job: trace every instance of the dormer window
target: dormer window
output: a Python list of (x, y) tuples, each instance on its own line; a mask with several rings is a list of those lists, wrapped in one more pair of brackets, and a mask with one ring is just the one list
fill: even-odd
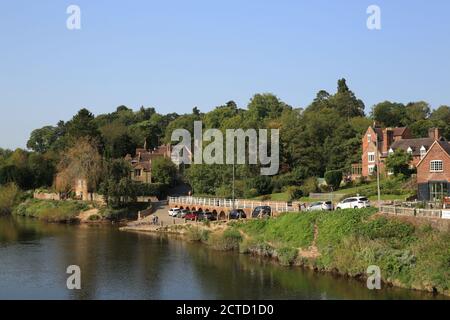
[(412, 148), (410, 147), (408, 147), (407, 152), (407, 153), (412, 154), (413, 152)]
[(388, 152), (389, 152), (389, 155), (391, 155), (395, 152), (394, 151), (391, 147)]
[(420, 148), (420, 157), (422, 160), (425, 156), (427, 152), (426, 148), (423, 146)]

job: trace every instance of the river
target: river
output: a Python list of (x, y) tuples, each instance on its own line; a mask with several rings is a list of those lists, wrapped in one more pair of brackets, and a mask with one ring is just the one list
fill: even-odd
[[(173, 237), (156, 235), (121, 232), (116, 227), (107, 225), (70, 225), (48, 224), (27, 218), (0, 217), (0, 299), (273, 299), (436, 299), (432, 294), (401, 289), (387, 288), (377, 291), (368, 290), (363, 282), (297, 268), (285, 268), (266, 260), (233, 253), (217, 252), (201, 244), (191, 243)], [(67, 277), (66, 270), (69, 265), (78, 265), (81, 269), (81, 290), (68, 290), (66, 285)]]

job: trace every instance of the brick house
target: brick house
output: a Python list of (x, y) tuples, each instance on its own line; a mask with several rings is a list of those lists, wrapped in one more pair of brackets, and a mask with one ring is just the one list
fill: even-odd
[(434, 201), (441, 200), (446, 196), (450, 196), (450, 142), (444, 141), (436, 140), (425, 155), (419, 162), (417, 166), (418, 199), (422, 201)]
[(125, 160), (129, 162), (132, 168), (131, 173), (131, 179), (138, 182), (147, 183), (152, 183), (152, 161), (157, 158), (164, 158), (171, 159), (171, 144), (160, 146), (152, 150), (147, 150), (146, 143), (145, 143), (143, 148), (137, 148), (134, 157), (129, 154), (126, 155)]
[(389, 155), (400, 149), (411, 154), (413, 159), (410, 166), (415, 168), (436, 140), (442, 140), (442, 136), (440, 130), (436, 128), (429, 129), (428, 137), (422, 138), (413, 138), (410, 129), (406, 127), (386, 128), (381, 128), (374, 126), (367, 129), (362, 141), (362, 163), (352, 165), (352, 180), (362, 176), (368, 178), (376, 174), (376, 166), (379, 162), (380, 174), (386, 174), (385, 166), (385, 162)]
[[(181, 164), (181, 155), (172, 155), (172, 146), (169, 144), (162, 145), (152, 150), (147, 150), (146, 143), (145, 143), (143, 148), (137, 148), (134, 158), (130, 154), (126, 155), (125, 160), (129, 162), (132, 168), (131, 173), (131, 179), (138, 182), (147, 183), (152, 183), (152, 161), (157, 158), (163, 158), (170, 159), (178, 168)], [(186, 153), (189, 159), (191, 159), (192, 155), (190, 150), (186, 148), (182, 151)]]

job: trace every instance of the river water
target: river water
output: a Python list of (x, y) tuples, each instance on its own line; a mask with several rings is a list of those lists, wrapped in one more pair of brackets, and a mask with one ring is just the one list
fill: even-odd
[[(326, 274), (321, 274), (299, 268), (284, 268), (267, 260), (231, 253), (218, 252), (200, 244), (190, 243), (174, 237), (122, 232), (113, 226), (97, 225), (70, 225), (48, 224), (27, 218), (0, 217), (0, 299), (436, 299), (431, 294), (400, 289), (387, 288), (377, 291), (369, 291), (362, 282)], [(81, 290), (68, 290), (66, 283), (69, 276), (66, 272), (68, 265), (78, 265), (81, 269)]]

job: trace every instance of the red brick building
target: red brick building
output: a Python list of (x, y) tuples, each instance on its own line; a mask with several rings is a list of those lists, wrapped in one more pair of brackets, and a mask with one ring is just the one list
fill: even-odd
[(369, 178), (376, 173), (377, 164), (379, 164), (380, 174), (386, 174), (385, 169), (385, 162), (388, 156), (393, 153), (398, 149), (402, 149), (406, 152), (411, 154), (413, 158), (411, 165), (415, 167), (425, 155), (435, 141), (442, 139), (440, 129), (430, 128), (428, 137), (424, 138), (413, 138), (410, 129), (405, 127), (387, 128), (369, 127), (364, 136), (362, 142), (362, 163), (352, 165), (352, 178), (364, 177)]
[(450, 196), (450, 143), (446, 141), (442, 141), (436, 140), (425, 155), (419, 162), (417, 166), (418, 199), (424, 201), (437, 201), (441, 200), (446, 196)]

